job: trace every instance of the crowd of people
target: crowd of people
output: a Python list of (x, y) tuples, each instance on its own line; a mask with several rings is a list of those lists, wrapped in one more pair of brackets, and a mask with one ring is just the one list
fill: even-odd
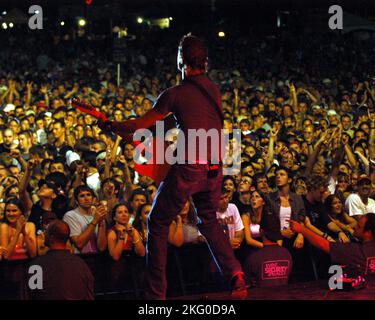
[[(257, 280), (257, 284), (268, 286), (288, 282), (290, 276), (298, 281), (312, 277), (306, 271), (310, 266), (320, 278), (327, 272), (325, 252), (311, 250), (302, 230), (289, 220), (298, 222), (316, 235), (332, 243), (357, 243), (361, 241), (358, 231), (360, 218), (375, 211), (374, 165), (375, 155), (375, 78), (373, 41), (361, 42), (351, 37), (312, 35), (308, 42), (304, 36), (260, 38), (240, 35), (224, 41), (207, 38), (212, 62), (208, 75), (221, 89), (225, 128), (231, 132), (236, 128), (241, 130), (241, 173), (224, 177), (217, 216), (249, 278)], [(168, 47), (165, 31), (154, 32), (132, 42), (126, 52), (125, 77), (117, 84), (114, 64), (108, 47), (109, 39), (92, 39), (54, 36), (47, 39), (30, 36), (21, 44), (9, 36), (7, 48), (1, 51), (0, 94), (0, 260), (21, 260), (43, 255), (50, 249), (45, 230), (53, 220), (63, 220), (69, 227), (70, 233), (66, 246), (74, 254), (99, 254), (107, 252), (114, 261), (119, 261), (124, 253), (133, 252), (140, 257), (145, 257), (147, 236), (147, 217), (157, 190), (157, 183), (135, 170), (133, 143), (100, 129), (95, 118), (72, 107), (70, 100), (74, 95), (90, 103), (112, 120), (121, 121), (142, 116), (151, 109), (161, 91), (182, 81), (175, 68), (175, 51)], [(168, 240), (171, 246), (205, 243), (205, 238), (199, 233), (199, 212), (195, 212), (193, 201), (188, 201), (169, 228)], [(282, 274), (273, 271), (276, 266), (266, 266), (268, 277), (260, 277), (260, 266), (265, 260), (285, 261), (277, 266)]]

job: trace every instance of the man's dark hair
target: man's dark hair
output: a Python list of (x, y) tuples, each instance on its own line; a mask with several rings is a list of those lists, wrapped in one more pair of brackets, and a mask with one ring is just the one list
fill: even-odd
[(50, 166), (52, 166), (54, 164), (62, 164), (65, 170), (65, 159), (62, 157), (58, 157), (52, 160), (51, 161)]
[[(8, 205), (12, 204), (18, 207), (22, 214), (24, 215), (25, 213), (25, 208), (24, 203), (17, 198), (11, 197), (12, 198), (8, 198), (5, 204), (5, 210)], [(6, 221), (6, 216), (4, 212), (4, 221)]]
[(141, 188), (137, 188), (139, 189), (135, 189), (132, 193), (129, 199), (129, 202), (132, 202), (133, 201), (135, 196), (138, 195), (144, 195), (146, 199), (146, 202), (149, 203), (150, 203), (149, 199), (149, 195), (148, 192)]
[(18, 135), (24, 135), (28, 137), (30, 139), (32, 136), (32, 134), (30, 130), (23, 130), (21, 131), (20, 131)]
[(375, 236), (375, 213), (369, 213), (367, 214), (366, 215), (367, 219), (366, 223), (364, 227), (364, 231), (371, 231), (374, 238)]
[(261, 178), (265, 178), (267, 181), (268, 183), (268, 177), (263, 173), (256, 173), (254, 176), (254, 180), (256, 184), (257, 182), (257, 180)]
[(77, 200), (80, 193), (86, 191), (91, 193), (93, 197), (95, 197), (95, 193), (94, 192), (91, 188), (86, 185), (80, 185), (82, 186), (78, 186), (74, 191), (74, 199)]
[(103, 188), (106, 183), (110, 183), (114, 184), (114, 188), (117, 193), (117, 195), (120, 191), (121, 186), (119, 182), (113, 178), (108, 178), (104, 179), (101, 183), (102, 187)]
[(183, 36), (179, 44), (179, 48), (181, 51), (183, 59), (183, 63), (189, 66), (194, 69), (205, 69), (208, 57), (208, 51), (206, 46), (202, 40), (197, 37), (192, 35), (190, 33), (184, 36)]
[(59, 123), (62, 128), (65, 128), (65, 123), (63, 119), (58, 119), (56, 120), (55, 120), (53, 124), (55, 124)]
[(278, 171), (285, 171), (287, 173), (288, 177), (289, 178), (293, 178), (291, 171), (287, 168), (283, 166), (278, 166), (275, 171), (275, 175)]
[(44, 158), (44, 148), (42, 146), (38, 145), (33, 145), (30, 149), (29, 151), (30, 155), (37, 155), (41, 158)]
[(70, 228), (68, 224), (66, 222), (59, 220), (56, 219), (49, 223), (46, 231), (48, 239), (53, 239), (53, 242), (61, 244), (66, 244), (69, 239), (70, 235)]

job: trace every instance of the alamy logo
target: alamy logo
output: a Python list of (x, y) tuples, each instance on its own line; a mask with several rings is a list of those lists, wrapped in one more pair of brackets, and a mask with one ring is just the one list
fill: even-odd
[(343, 270), (341, 266), (337, 265), (331, 265), (329, 269), (329, 274), (333, 274), (334, 275), (329, 278), (328, 286), (329, 285), (330, 290), (338, 290), (336, 289), (342, 290), (343, 288), (343, 281), (342, 283), (343, 275)]
[(340, 29), (341, 31), (343, 28), (343, 10), (341, 6), (337, 5), (333, 5), (329, 7), (328, 13), (333, 14), (330, 18), (328, 22), (329, 28), (332, 30)]
[(223, 130), (211, 129), (207, 131), (203, 129), (188, 129), (187, 135), (181, 130), (176, 128), (169, 130), (165, 133), (163, 121), (157, 121), (155, 136), (149, 129), (141, 129), (134, 132), (133, 140), (139, 143), (134, 150), (134, 161), (138, 164), (148, 163), (149, 164), (167, 164), (171, 165), (178, 164), (193, 164), (198, 162), (207, 162), (209, 159), (212, 164), (219, 164), (220, 158), (224, 165), (223, 172), (224, 175), (234, 175), (239, 173), (241, 169), (241, 131), (235, 128), (232, 133), (224, 129)]
[(32, 5), (31, 7), (30, 5), (28, 12), (29, 14), (33, 14), (29, 19), (28, 24), (29, 28), (33, 30), (38, 29), (40, 30), (43, 29), (43, 11), (41, 6), (37, 5)]
[(31, 275), (28, 282), (28, 285), (31, 290), (37, 290), (35, 289), (42, 290), (43, 288), (43, 272), (42, 268), (38, 265), (33, 265), (29, 267), (28, 273)]

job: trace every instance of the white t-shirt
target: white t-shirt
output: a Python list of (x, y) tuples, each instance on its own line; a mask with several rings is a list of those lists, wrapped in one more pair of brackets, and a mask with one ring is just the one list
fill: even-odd
[(291, 216), (291, 207), (282, 207), (281, 205), (280, 212), (280, 222), (281, 230), (290, 228), (289, 227), (289, 222), (286, 220), (290, 220)]
[(236, 230), (237, 231), (239, 231), (244, 229), (243, 223), (239, 213), (238, 209), (235, 204), (229, 203), (228, 206), (227, 210), (224, 212), (216, 212), (217, 216), (217, 218), (222, 226), (227, 226), (228, 230), (228, 234), (230, 239), (234, 238)]
[(369, 198), (368, 197), (368, 201), (367, 205), (365, 205), (358, 194), (354, 193), (354, 194), (349, 195), (345, 203), (345, 207), (350, 216), (359, 215), (363, 215), (369, 213), (375, 213), (375, 202), (373, 199)]
[[(64, 215), (63, 220), (69, 225), (70, 229), (70, 237), (78, 236), (87, 229), (88, 225), (93, 221), (94, 217), (90, 215), (84, 215), (80, 213), (78, 207), (76, 209), (69, 211)], [(75, 254), (84, 253), (98, 253), (97, 244), (97, 239), (98, 225), (95, 232), (87, 243), (80, 252), (75, 246), (73, 242), (72, 244), (74, 249)]]

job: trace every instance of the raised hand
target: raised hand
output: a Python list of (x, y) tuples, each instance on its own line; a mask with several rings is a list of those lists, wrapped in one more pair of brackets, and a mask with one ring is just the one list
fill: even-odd
[(41, 93), (46, 94), (48, 93), (48, 90), (46, 85), (40, 87), (42, 88), (40, 89)]
[(21, 215), (17, 221), (16, 224), (16, 231), (20, 233), (20, 232), (24, 233), (25, 229), (26, 221), (27, 223), (25, 216)]
[(270, 138), (275, 139), (277, 136), (280, 130), (280, 129), (277, 130), (273, 128), (271, 128), (270, 133)]

